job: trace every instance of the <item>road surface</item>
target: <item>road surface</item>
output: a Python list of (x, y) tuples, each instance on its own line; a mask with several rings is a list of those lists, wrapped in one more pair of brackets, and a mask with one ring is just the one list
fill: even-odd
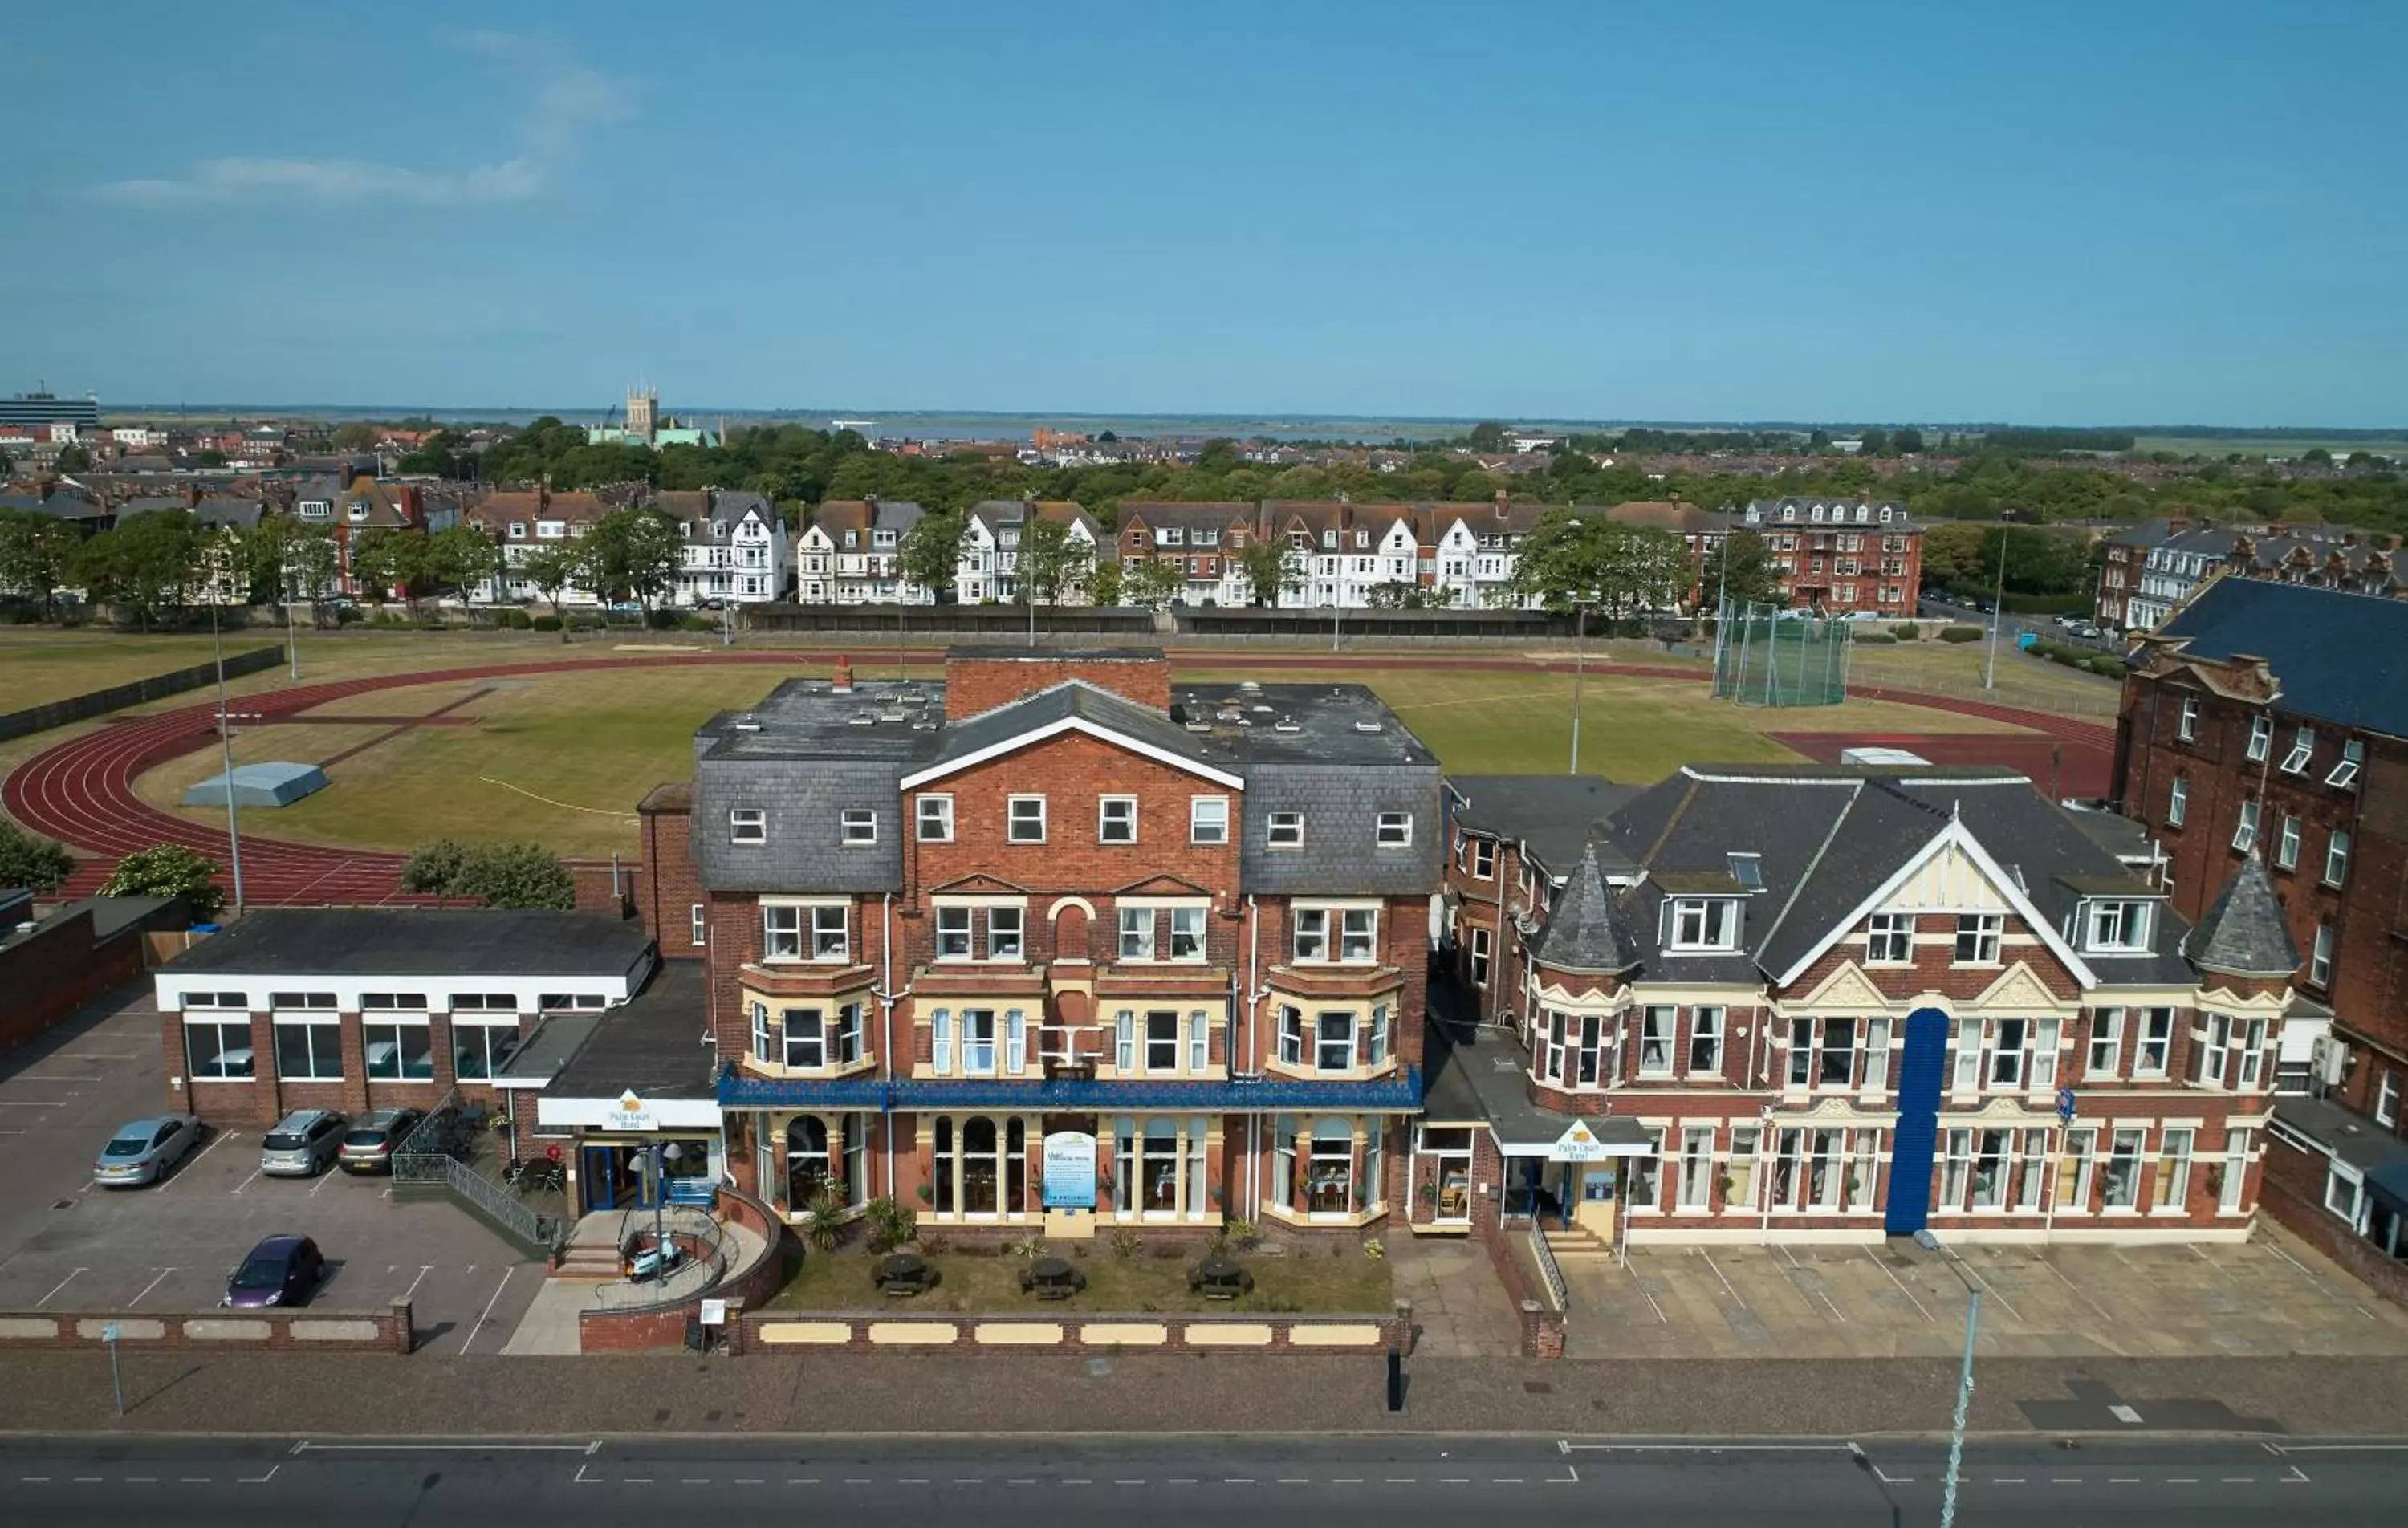
[[(474, 1528), (549, 1522), (657, 1526), (660, 1522), (912, 1524), (971, 1519), (1006, 1528), (1314, 1522), (1456, 1527), (1480, 1513), (1521, 1526), (1627, 1524), (1872, 1528), (1938, 1521), (1945, 1442), (1821, 1439), (1679, 1443), (1536, 1437), (1184, 1437), (1175, 1438), (903, 1438), (885, 1441), (690, 1437), (484, 1440), (23, 1438), (0, 1441), (0, 1482), (12, 1525), (253, 1527), (269, 1521)], [(2194, 1528), (2314, 1521), (2320, 1528), (2397, 1524), (2408, 1489), (2408, 1443), (2228, 1440), (2027, 1439), (1970, 1444), (1958, 1503), (1959, 1522), (2055, 1528), (2101, 1523)]]

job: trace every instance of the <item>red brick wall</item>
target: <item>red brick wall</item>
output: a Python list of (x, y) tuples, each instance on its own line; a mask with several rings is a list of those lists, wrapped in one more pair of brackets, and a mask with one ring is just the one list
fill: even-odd
[(693, 942), (691, 910), (695, 905), (707, 903), (692, 856), (690, 809), (684, 807), (660, 807), (647, 803), (641, 811), (642, 863), (636, 910), (666, 959), (700, 959), (706, 949)]
[(2270, 1135), (2264, 1152), (2261, 1207), (2274, 1219), (2386, 1298), (2408, 1305), (2408, 1264), (2388, 1258), (2323, 1207), (2323, 1193), (2329, 1167), (2326, 1157), (2300, 1150)]
[(95, 945), (91, 913), (87, 909), (47, 927), (0, 952), (0, 1050), (12, 1048), (35, 1037), (87, 1002), (141, 974), (145, 943), (140, 929), (129, 928)]
[(1168, 661), (1159, 651), (1120, 659), (1049, 655), (1038, 649), (1027, 658), (949, 657), (946, 666), (946, 714), (949, 721), (986, 712), (1019, 697), (1072, 678), (1079, 678), (1167, 714), (1171, 700)]
[[(323, 1107), (354, 1114), (383, 1106), (430, 1107), (456, 1084), (465, 1103), (499, 1110), (508, 1101), (487, 1082), (456, 1078), (452, 1019), (447, 1014), (431, 1014), (428, 1026), (435, 1075), (423, 1080), (370, 1079), (366, 1075), (362, 1021), (358, 1013), (339, 1013), (342, 1079), (332, 1081), (286, 1081), (278, 1078), (273, 1019), (265, 1012), (249, 1016), (255, 1073), (250, 1080), (205, 1080), (189, 1077), (180, 1013), (160, 1015), (163, 1052), (168, 1078), (184, 1078), (180, 1093), (172, 1084), (167, 1091), (168, 1107), (192, 1111), (211, 1126), (265, 1126), (296, 1108)], [(522, 1017), (518, 1025), (523, 1035), (534, 1026), (535, 1020)]]

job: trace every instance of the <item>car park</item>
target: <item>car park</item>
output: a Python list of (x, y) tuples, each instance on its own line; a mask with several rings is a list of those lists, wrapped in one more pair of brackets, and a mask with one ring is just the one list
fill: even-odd
[(423, 1111), (415, 1108), (379, 1109), (360, 1117), (344, 1135), (337, 1162), (347, 1172), (357, 1174), (391, 1173), (394, 1152), (424, 1118)]
[(230, 1274), (221, 1305), (237, 1309), (305, 1305), (323, 1277), (324, 1262), (315, 1241), (305, 1235), (279, 1235), (263, 1238)]
[(338, 1112), (322, 1109), (299, 1109), (286, 1115), (262, 1140), (261, 1172), (268, 1176), (314, 1176), (330, 1166), (339, 1152), (349, 1121)]
[(156, 1183), (191, 1151), (200, 1138), (200, 1121), (190, 1113), (175, 1113), (134, 1121), (118, 1128), (93, 1164), (93, 1182), (107, 1187), (132, 1187)]

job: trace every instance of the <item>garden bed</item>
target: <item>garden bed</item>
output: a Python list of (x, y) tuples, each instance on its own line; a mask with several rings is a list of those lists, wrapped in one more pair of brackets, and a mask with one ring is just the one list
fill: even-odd
[(1389, 1313), (1394, 1303), (1389, 1264), (1351, 1243), (1333, 1249), (1289, 1248), (1275, 1255), (1267, 1250), (1238, 1255), (1256, 1281), (1252, 1292), (1233, 1300), (1212, 1300), (1188, 1291), (1186, 1278), (1201, 1250), (1184, 1247), (1176, 1257), (1156, 1257), (1150, 1247), (1124, 1258), (1100, 1242), (1049, 1245), (1051, 1254), (1068, 1259), (1087, 1278), (1086, 1289), (1063, 1300), (1040, 1300), (1021, 1291), (1018, 1278), (1028, 1261), (1015, 1254), (955, 1250), (922, 1254), (939, 1276), (935, 1288), (910, 1298), (887, 1297), (872, 1286), (870, 1272), (878, 1260), (857, 1245), (832, 1251), (808, 1250), (785, 1286), (761, 1309), (785, 1311), (887, 1311), (900, 1317), (915, 1311), (1035, 1314), (1154, 1313)]

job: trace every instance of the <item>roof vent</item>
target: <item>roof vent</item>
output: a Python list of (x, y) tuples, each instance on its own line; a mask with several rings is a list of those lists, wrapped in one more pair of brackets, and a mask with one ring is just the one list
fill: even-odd
[(1257, 681), (1246, 680), (1240, 682), (1238, 688), (1242, 694), (1253, 695), (1259, 695), (1262, 692), (1262, 685)]
[(1257, 703), (1249, 707), (1252, 712), (1258, 715), (1272, 713), (1274, 708), (1265, 703)]
[(1184, 722), (1185, 730), (1191, 733), (1206, 734), (1211, 731), (1211, 723), (1202, 720), (1191, 720)]
[(1303, 730), (1301, 723), (1292, 717), (1283, 716), (1275, 722), (1274, 729), (1277, 733), (1288, 734), (1299, 733)]
[(885, 722), (902, 722), (908, 720), (907, 712), (898, 707), (884, 709), (878, 713), (878, 721)]
[(1224, 721), (1242, 721), (1244, 714), (1240, 707), (1233, 706), (1221, 707), (1215, 713), (1215, 719)]
[(735, 721), (732, 725), (734, 731), (744, 733), (757, 733), (762, 730), (760, 722), (747, 720)]
[(1354, 725), (1354, 730), (1359, 734), (1375, 735), (1383, 731), (1381, 723), (1371, 721), (1358, 721)]
[(924, 714), (910, 722), (911, 731), (932, 732), (939, 730), (940, 723), (936, 718)]

